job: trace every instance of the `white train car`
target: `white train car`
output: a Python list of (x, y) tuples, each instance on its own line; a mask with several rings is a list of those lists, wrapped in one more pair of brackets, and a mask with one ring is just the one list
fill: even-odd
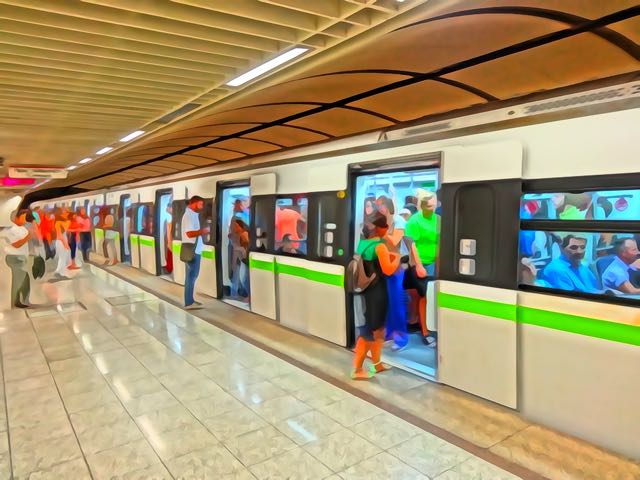
[[(439, 194), (441, 223), (437, 268), (426, 292), (426, 328), (438, 334), (435, 348), (412, 342), (401, 352), (385, 351), (385, 360), (421, 375), (520, 411), (525, 417), (635, 458), (640, 458), (640, 421), (635, 400), (640, 397), (640, 295), (608, 284), (604, 263), (615, 261), (621, 248), (630, 250), (640, 237), (640, 162), (634, 147), (640, 134), (637, 82), (581, 96), (550, 100), (380, 134), (373, 133), (231, 165), (228, 170), (217, 167), (49, 201), (45, 205), (88, 201), (111, 209), (118, 216), (119, 258), (135, 267), (183, 284), (185, 272), (179, 260), (181, 215), (188, 197), (198, 194), (208, 200), (203, 219), (214, 227), (208, 239), (197, 290), (275, 320), (285, 326), (346, 347), (353, 344), (358, 324), (353, 299), (344, 289), (344, 269), (356, 246), (365, 210), (382, 196), (414, 197), (425, 191)], [(244, 302), (229, 293), (235, 288), (229, 270), (229, 219), (235, 204), (250, 201), (250, 255), (245, 267), (250, 281), (250, 300)], [(306, 225), (293, 240), (295, 253), (282, 253), (276, 212), (288, 208)], [(624, 274), (633, 288), (640, 287), (633, 262)], [(173, 268), (168, 272), (167, 250), (174, 253)], [(170, 239), (165, 239), (169, 222), (174, 229)], [(622, 91), (618, 98), (606, 92)]]

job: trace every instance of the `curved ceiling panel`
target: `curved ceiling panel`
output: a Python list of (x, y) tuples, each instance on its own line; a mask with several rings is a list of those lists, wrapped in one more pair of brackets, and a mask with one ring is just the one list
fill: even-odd
[(351, 105), (368, 109), (375, 108), (402, 121), (410, 121), (427, 115), (445, 112), (486, 102), (485, 98), (459, 87), (430, 80), (386, 92), (355, 102)]
[[(339, 55), (327, 56), (306, 68), (299, 68), (277, 83), (260, 83), (191, 118), (183, 120), (122, 150), (107, 155), (92, 164), (93, 173), (73, 171), (66, 185), (114, 185), (131, 179), (131, 175), (121, 175), (127, 168), (144, 167), (132, 170), (142, 175), (145, 166), (185, 169), (225, 162), (359, 133), (387, 128), (433, 115), (602, 79), (640, 70), (640, 8), (635, 1), (621, 0), (486, 0), (480, 1), (461, 0), (453, 2), (428, 2), (387, 28), (387, 32), (345, 50)], [(142, 96), (136, 77), (127, 80)], [(159, 95), (163, 91), (155, 90), (147, 94)], [(131, 94), (128, 101), (138, 100)], [(145, 106), (131, 102), (132, 107)]]
[(548, 90), (594, 79), (637, 70), (638, 62), (608, 43), (588, 33), (580, 35), (469, 68), (446, 76), (448, 78), (475, 86), (500, 98), (510, 98), (520, 96), (538, 90)]

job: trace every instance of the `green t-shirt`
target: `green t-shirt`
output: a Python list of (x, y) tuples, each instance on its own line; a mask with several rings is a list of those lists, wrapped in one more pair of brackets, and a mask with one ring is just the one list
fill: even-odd
[(425, 218), (421, 211), (411, 216), (407, 223), (405, 230), (405, 235), (413, 239), (421, 261), (425, 265), (429, 265), (435, 262), (438, 250), (440, 227), (440, 215), (434, 214), (429, 218)]
[(357, 246), (356, 253), (360, 255), (362, 259), (367, 261), (371, 261), (377, 258), (376, 247), (375, 245), (382, 243), (382, 242), (378, 237), (373, 239), (361, 239)]

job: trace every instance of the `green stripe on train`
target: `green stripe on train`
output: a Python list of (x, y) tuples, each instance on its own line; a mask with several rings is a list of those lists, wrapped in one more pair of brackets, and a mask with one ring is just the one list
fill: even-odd
[(155, 241), (154, 239), (140, 238), (138, 240), (140, 245), (148, 246), (150, 247), (154, 247), (155, 245)]
[(618, 323), (600, 319), (556, 312), (524, 306), (519, 306), (438, 292), (438, 306), (445, 308), (483, 315), (536, 326), (552, 329), (633, 345), (640, 346), (640, 326)]
[(175, 243), (173, 243), (172, 248), (173, 254), (176, 256), (180, 256), (181, 250), (181, 245), (183, 245), (179, 242)]
[(139, 243), (139, 236), (135, 234), (131, 234), (129, 238), (132, 246), (134, 245), (138, 245)]
[(307, 279), (316, 282), (342, 287), (344, 286), (344, 276), (339, 274), (333, 274), (324, 272), (320, 272), (306, 268), (276, 263), (276, 272), (280, 274), (285, 274)]
[(249, 260), (249, 264), (250, 268), (264, 270), (274, 272), (275, 269), (273, 260), (272, 262), (271, 262), (250, 258)]
[(101, 229), (95, 229), (94, 232), (94, 234), (96, 238), (96, 240), (99, 239), (103, 239), (104, 237), (104, 231)]
[(213, 260), (215, 259), (215, 250), (210, 250), (212, 251), (207, 250), (203, 250), (201, 254), (202, 258)]

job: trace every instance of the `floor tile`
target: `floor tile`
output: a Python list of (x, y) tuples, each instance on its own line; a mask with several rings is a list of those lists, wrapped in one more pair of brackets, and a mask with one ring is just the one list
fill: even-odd
[(42, 441), (66, 436), (73, 435), (73, 430), (66, 414), (55, 416), (47, 417), (37, 426), (29, 428), (25, 428), (13, 425), (10, 432), (12, 445), (17, 446), (33, 445)]
[(63, 397), (63, 400), (66, 408), (69, 413), (74, 413), (118, 400), (113, 391), (108, 386), (104, 385), (96, 389)]
[(345, 469), (377, 454), (381, 452), (379, 448), (350, 431), (345, 428), (339, 431), (321, 439), (304, 446), (306, 451), (336, 472), (340, 472)]
[(383, 452), (375, 456), (365, 460), (355, 465), (340, 473), (340, 477), (345, 480), (387, 480), (391, 479), (398, 480), (428, 480), (428, 478), (416, 470), (408, 466), (397, 458), (385, 452)]
[(267, 381), (245, 386), (229, 392), (245, 404), (249, 405), (262, 403), (267, 400), (287, 395), (286, 391)]
[(173, 478), (166, 468), (161, 464), (159, 463), (143, 469), (128, 473), (122, 476), (122, 480), (173, 480)]
[(459, 464), (434, 478), (437, 480), (519, 480), (520, 477), (514, 475), (476, 457), (471, 458)]
[(209, 397), (187, 402), (184, 404), (191, 412), (194, 416), (200, 420), (216, 416), (223, 413), (242, 408), (243, 406), (240, 402), (230, 395), (224, 392), (222, 392)]
[(350, 394), (325, 382), (321, 382), (308, 389), (304, 389), (293, 393), (292, 395), (301, 400), (313, 408), (318, 409), (348, 398)]
[(397, 457), (407, 464), (424, 474), (430, 477), (434, 477), (470, 458), (471, 454), (431, 434), (425, 432), (420, 435), (398, 445), (388, 450), (388, 452)]
[(25, 410), (37, 411), (45, 406), (54, 403), (56, 404), (61, 400), (57, 390), (53, 384), (45, 387), (32, 390), (23, 391), (7, 395), (7, 404), (10, 415), (17, 414)]
[(352, 430), (367, 440), (381, 448), (386, 450), (423, 433), (423, 430), (399, 418), (385, 412), (361, 423), (354, 425)]
[(11, 465), (10, 456), (9, 452), (0, 453), (0, 478), (6, 479), (10, 479), (12, 474), (11, 469)]
[(125, 408), (129, 411), (132, 416), (138, 416), (151, 411), (178, 405), (179, 402), (167, 390), (162, 391), (149, 394), (136, 398), (131, 399), (130, 401), (124, 402)]
[(225, 413), (208, 418), (203, 419), (202, 422), (219, 440), (227, 440), (238, 436), (267, 426), (265, 421), (251, 410), (245, 407), (242, 407)]
[(303, 445), (312, 442), (336, 432), (342, 429), (341, 425), (322, 413), (317, 411), (311, 411), (301, 415), (284, 420), (275, 424), (276, 428), (299, 445)]
[(24, 445), (22, 448), (20, 445), (12, 446), (11, 454), (14, 476), (19, 478), (26, 477), (32, 472), (46, 469), (57, 464), (83, 457), (74, 435), (68, 435), (66, 436), (47, 440), (30, 445)]
[(149, 394), (166, 390), (161, 383), (152, 375), (148, 375), (141, 378), (130, 378), (124, 377), (112, 378), (110, 382), (117, 396), (119, 397), (125, 402), (129, 401), (133, 398), (137, 398)]
[(70, 380), (63, 380), (56, 378), (56, 383), (60, 392), (64, 397), (102, 388), (107, 386), (107, 384), (102, 376), (96, 371), (94, 375), (87, 376), (83, 375), (78, 378), (74, 378)]
[(100, 452), (86, 457), (93, 476), (95, 480), (109, 480), (115, 477), (131, 472), (142, 469), (161, 462), (149, 444), (144, 439), (131, 443)]
[(162, 409), (152, 411), (136, 417), (135, 420), (141, 429), (147, 436), (151, 436), (157, 433), (166, 431), (190, 425), (195, 425), (198, 421), (183, 405), (174, 405), (174, 406)]
[(321, 408), (319, 410), (343, 425), (349, 427), (362, 422), (382, 413), (382, 410), (356, 397), (351, 396), (340, 401)]
[(300, 448), (297, 448), (272, 458), (249, 468), (258, 480), (286, 480), (291, 479), (318, 480), (327, 478), (331, 473), (329, 469), (319, 461)]
[(209, 480), (227, 479), (224, 476), (238, 474), (245, 470), (242, 464), (223, 446), (219, 444), (205, 449), (201, 449), (171, 460), (167, 464), (170, 471), (173, 476), (178, 479), (191, 480), (200, 479), (205, 480)]
[(81, 447), (85, 455), (93, 454), (135, 441), (144, 437), (134, 421), (127, 417), (105, 425), (102, 425), (79, 432), (78, 437)]
[(246, 466), (251, 466), (271, 458), (274, 456), (295, 448), (295, 444), (293, 442), (272, 426), (268, 426), (224, 441), (225, 446)]
[(128, 414), (119, 401), (114, 401), (75, 413), (69, 415), (74, 428), (78, 434), (87, 430), (106, 425), (128, 418)]
[(204, 398), (206, 398), (224, 393), (224, 390), (214, 382), (205, 378), (204, 380), (196, 382), (192, 382), (176, 386), (168, 386), (167, 388), (177, 399), (183, 403)]
[(219, 443), (217, 439), (204, 427), (200, 423), (195, 423), (170, 430), (162, 432), (155, 432), (147, 437), (147, 439), (161, 459), (166, 462), (171, 459), (187, 454), (196, 450), (213, 446)]
[(302, 390), (307, 390), (321, 383), (321, 380), (308, 373), (301, 371), (299, 371), (270, 379), (271, 383), (290, 393)]
[(274, 398), (258, 404), (250, 405), (248, 406), (259, 415), (269, 422), (274, 423), (303, 413), (310, 410), (309, 406), (290, 395)]
[(55, 387), (52, 375), (48, 373), (46, 374), (11, 382), (6, 382), (5, 386), (7, 397), (15, 393), (37, 389)]
[(28, 476), (29, 480), (92, 480), (86, 462), (81, 458), (61, 463), (43, 470), (37, 471)]

